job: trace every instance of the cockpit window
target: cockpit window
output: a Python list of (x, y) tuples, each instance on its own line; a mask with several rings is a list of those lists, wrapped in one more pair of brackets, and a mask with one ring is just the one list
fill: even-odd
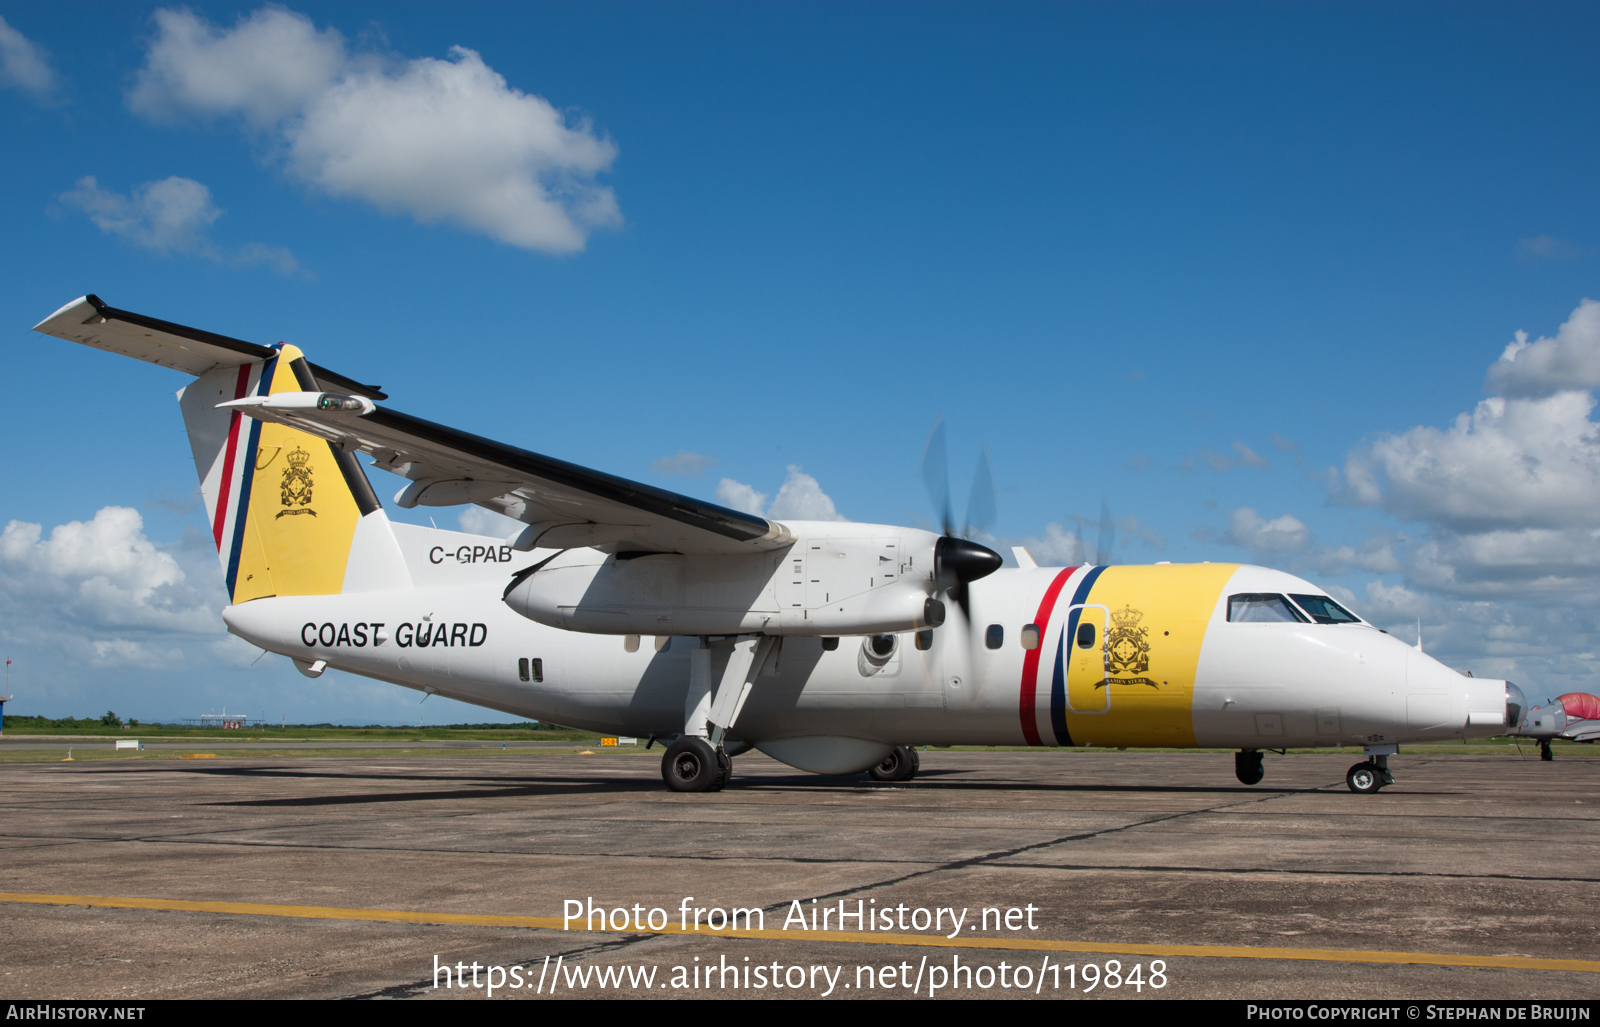
[(1229, 596), (1228, 620), (1232, 622), (1255, 623), (1288, 622), (1303, 622), (1306, 618), (1295, 610), (1283, 596), (1278, 594), (1260, 594), (1246, 593)]
[(1318, 624), (1360, 623), (1359, 619), (1327, 596), (1292, 594), (1291, 598)]

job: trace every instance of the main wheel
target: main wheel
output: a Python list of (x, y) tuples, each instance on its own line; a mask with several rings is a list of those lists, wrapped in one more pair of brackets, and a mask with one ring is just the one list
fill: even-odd
[(1256, 750), (1244, 750), (1235, 753), (1235, 771), (1237, 779), (1245, 785), (1254, 785), (1260, 782), (1264, 777), (1263, 754)]
[(669, 746), (662, 760), (662, 775), (668, 789), (679, 792), (700, 792), (718, 789), (725, 783), (727, 774), (731, 769), (731, 761), (715, 752), (705, 739), (693, 736), (686, 736)]
[(868, 773), (874, 780), (886, 782), (898, 782), (909, 781), (915, 775), (920, 761), (915, 751), (906, 746), (896, 746), (881, 763), (869, 769)]
[(1352, 792), (1359, 794), (1374, 794), (1378, 792), (1383, 784), (1381, 773), (1376, 765), (1370, 762), (1355, 764), (1346, 772), (1347, 785)]

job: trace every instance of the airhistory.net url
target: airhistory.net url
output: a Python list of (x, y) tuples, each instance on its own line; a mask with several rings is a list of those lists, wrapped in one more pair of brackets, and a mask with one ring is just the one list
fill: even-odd
[(747, 957), (730, 962), (724, 954), (714, 963), (699, 961), (663, 968), (658, 965), (566, 963), (563, 955), (527, 966), (442, 963), (434, 955), (433, 988), (482, 990), (488, 998), (506, 994), (574, 996), (597, 993), (678, 991), (705, 997), (732, 996), (758, 991), (802, 991), (825, 998), (839, 991), (898, 991), (910, 996), (936, 997), (940, 991), (995, 991), (1015, 997), (1074, 991), (1085, 994), (1100, 990), (1160, 990), (1169, 984), (1166, 962), (1159, 960), (1127, 966), (1120, 961), (1063, 964), (1046, 955), (1038, 962), (974, 963), (953, 954), (949, 962), (924, 956), (917, 965), (905, 962), (874, 965), (754, 963)]

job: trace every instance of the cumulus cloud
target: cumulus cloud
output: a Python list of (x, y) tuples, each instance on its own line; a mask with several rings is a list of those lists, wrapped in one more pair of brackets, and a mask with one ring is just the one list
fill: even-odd
[(40, 524), (12, 520), (0, 532), (0, 637), (12, 644), (53, 646), (71, 661), (97, 666), (165, 666), (183, 661), (183, 653), (173, 636), (215, 636), (225, 630), (217, 612), (223, 597), (193, 588), (177, 554), (146, 539), (140, 514), (131, 508), (105, 507), (90, 521), (57, 525), (46, 537)]
[(1503, 393), (1486, 398), (1444, 430), (1422, 425), (1401, 433), (1380, 435), (1347, 456), (1341, 483), (1331, 497), (1334, 502), (1378, 508), (1427, 527), (1426, 540), (1402, 563), (1410, 585), (1463, 598), (1507, 598), (1590, 594), (1600, 578), (1600, 426), (1592, 418), (1596, 398), (1588, 390), (1600, 384), (1600, 304), (1585, 299), (1554, 336), (1530, 342), (1521, 331), (1489, 372), (1485, 386)]
[(798, 465), (787, 466), (787, 477), (773, 501), (768, 515), (777, 518), (787, 518), (799, 520), (842, 521), (848, 520), (838, 513), (832, 500), (822, 489), (815, 478), (804, 473)]
[(175, 176), (142, 184), (126, 195), (103, 189), (92, 175), (78, 179), (75, 188), (57, 197), (64, 203), (83, 211), (97, 227), (132, 244), (164, 256), (174, 254), (194, 256), (232, 266), (266, 265), (287, 276), (300, 270), (298, 263), (288, 249), (253, 243), (231, 249), (218, 246), (208, 237), (211, 226), (224, 212), (214, 204), (208, 187), (196, 180)]
[(1588, 390), (1600, 385), (1600, 303), (1585, 298), (1553, 338), (1541, 337), (1530, 344), (1525, 331), (1518, 331), (1486, 376), (1485, 391), (1512, 397), (1545, 396), (1568, 390)]
[(765, 516), (765, 506), (770, 494), (757, 491), (754, 487), (729, 478), (722, 478), (716, 490), (717, 501), (723, 505), (736, 510), (758, 516)]
[(1250, 508), (1242, 507), (1232, 511), (1225, 538), (1228, 544), (1259, 553), (1294, 553), (1303, 551), (1310, 539), (1310, 531), (1303, 522), (1288, 513), (1269, 521)]
[(1087, 562), (1086, 552), (1079, 531), (1076, 527), (1069, 531), (1055, 521), (1046, 524), (1042, 537), (1026, 537), (1012, 544), (1023, 546), (1040, 566), (1076, 566)]
[(787, 468), (787, 476), (768, 510), (766, 506), (767, 493), (757, 491), (754, 487), (729, 478), (722, 478), (716, 492), (718, 502), (731, 508), (756, 515), (780, 519), (842, 521), (848, 520), (838, 513), (832, 500), (822, 489), (815, 478), (804, 473), (800, 466), (791, 464)]
[(669, 476), (699, 477), (710, 467), (719, 463), (714, 457), (681, 449), (676, 455), (660, 457), (651, 463), (650, 468), (653, 473)]
[(463, 508), (457, 517), (459, 530), (466, 533), (493, 537), (504, 538), (521, 531), (526, 525), (522, 522), (494, 511), (474, 505), (470, 505)]
[(620, 225), (621, 215), (613, 191), (594, 180), (614, 162), (618, 148), (585, 121), (570, 119), (543, 98), (513, 88), (472, 50), (455, 45), (445, 58), (404, 59), (352, 54), (338, 31), (318, 28), (304, 14), (267, 6), (222, 29), (186, 9), (161, 9), (155, 16), (156, 32), (127, 102), (136, 111), (156, 121), (235, 116), (258, 138), (268, 140), (289, 175), (329, 195), (369, 202), (385, 213), (408, 215), (422, 223), (447, 222), (521, 248), (557, 253), (582, 251), (592, 230)]
[(15, 29), (0, 16), (0, 84), (18, 89), (29, 94), (38, 102), (48, 104), (55, 100), (59, 87), (58, 77), (50, 65), (47, 51)]

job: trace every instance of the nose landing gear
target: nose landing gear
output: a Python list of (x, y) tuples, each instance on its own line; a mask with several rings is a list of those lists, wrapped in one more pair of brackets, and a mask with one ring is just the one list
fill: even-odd
[(1347, 772), (1346, 779), (1347, 785), (1352, 792), (1359, 794), (1376, 794), (1383, 786), (1393, 784), (1395, 780), (1387, 767), (1387, 754), (1375, 755), (1365, 762), (1354, 765)]
[(1257, 750), (1243, 750), (1235, 753), (1235, 773), (1238, 780), (1245, 785), (1255, 785), (1264, 778), (1263, 753)]

